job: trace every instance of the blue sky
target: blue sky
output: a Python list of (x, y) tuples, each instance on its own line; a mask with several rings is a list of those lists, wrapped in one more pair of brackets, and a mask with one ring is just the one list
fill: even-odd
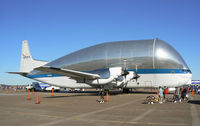
[(64, 55), (80, 49), (86, 47), (108, 41), (133, 40), (158, 38), (166, 41), (176, 49), (183, 57), (193, 73), (193, 79), (200, 79), (200, 64), (199, 66), (200, 58), (199, 54), (200, 42), (200, 0), (0, 0), (0, 41), (1, 45), (0, 58), (0, 83), (11, 84), (27, 84), (33, 81), (17, 75), (11, 75), (4, 73), (8, 71), (19, 71), (22, 40), (28, 40), (32, 55), (36, 59), (38, 59), (50, 61)]

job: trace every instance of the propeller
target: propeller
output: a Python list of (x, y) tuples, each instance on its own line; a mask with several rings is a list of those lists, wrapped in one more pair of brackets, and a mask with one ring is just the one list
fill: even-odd
[(122, 76), (124, 76), (126, 80), (126, 76), (130, 73), (126, 70), (126, 64), (127, 60), (126, 59), (122, 60), (124, 61), (124, 67), (122, 68), (122, 72), (123, 70)]
[[(120, 86), (122, 84), (126, 87), (127, 84), (126, 83), (127, 75), (130, 73), (127, 71), (126, 64), (127, 60), (125, 58), (123, 61), (123, 65), (122, 69), (121, 76), (120, 75), (117, 79), (116, 77), (116, 82), (117, 84), (119, 80)], [(121, 64), (121, 63), (120, 62), (120, 64)]]
[(137, 63), (136, 65), (136, 69), (135, 76), (132, 78), (136, 80), (136, 83), (139, 77), (140, 77), (137, 73)]
[(124, 65), (122, 69), (123, 72), (121, 76), (124, 76), (124, 83), (125, 85), (123, 86), (127, 87), (127, 81), (126, 83), (127, 77), (127, 76), (129, 73), (127, 70), (127, 60), (125, 59), (124, 58), (123, 63)]
[[(125, 59), (123, 60), (124, 64), (124, 65), (122, 69), (122, 73), (121, 76), (124, 76), (125, 84), (125, 88), (127, 85), (127, 81), (126, 83), (127, 77), (128, 74), (129, 76), (130, 72), (127, 71), (127, 60)], [(135, 79), (136, 81), (137, 82), (139, 77), (141, 77), (137, 74), (138, 70), (138, 64), (136, 64), (136, 71), (134, 73), (134, 77), (130, 80)], [(132, 72), (130, 73), (132, 74)]]
[(137, 81), (140, 76), (136, 73), (136, 76), (132, 78), (136, 80), (137, 83)]

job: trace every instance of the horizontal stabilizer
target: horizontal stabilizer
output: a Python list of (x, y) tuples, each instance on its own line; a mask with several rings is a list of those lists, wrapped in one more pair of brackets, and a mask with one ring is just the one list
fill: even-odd
[(29, 73), (25, 72), (8, 72), (6, 73), (13, 74), (18, 74), (24, 76), (25, 76)]
[(46, 72), (60, 75), (65, 76), (72, 78), (80, 78), (84, 79), (82, 78), (89, 79), (98, 79), (102, 78), (97, 74), (94, 74), (83, 72), (73, 70), (60, 68), (56, 68), (47, 66), (43, 66), (33, 69), (36, 70)]

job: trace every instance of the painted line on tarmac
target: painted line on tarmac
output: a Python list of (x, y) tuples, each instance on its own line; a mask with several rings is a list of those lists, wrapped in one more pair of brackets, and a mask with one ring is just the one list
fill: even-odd
[(147, 111), (140, 115), (135, 118), (132, 119), (131, 122), (135, 122), (141, 120), (142, 119), (149, 114), (155, 110), (156, 109), (151, 109)]
[[(190, 104), (190, 107), (192, 119), (192, 126), (199, 126), (200, 122), (199, 118), (195, 104)], [(191, 97), (191, 100), (193, 100), (193, 97)]]
[(70, 117), (63, 119), (55, 121), (53, 121), (48, 123), (37, 125), (40, 126), (45, 126), (56, 125), (56, 124), (71, 120), (79, 118), (81, 118), (92, 115), (98, 113), (106, 111), (117, 108), (125, 106), (141, 100), (144, 98), (140, 98), (138, 99), (137, 99), (133, 101), (122, 104), (117, 105), (105, 108), (106, 109), (102, 109), (90, 112), (85, 113), (71, 117)]
[(0, 93), (0, 96), (17, 96), (26, 95), (28, 94), (23, 93), (25, 94), (10, 94)]
[(143, 122), (129, 121), (131, 122), (125, 121), (127, 122), (123, 121), (119, 121), (105, 120), (93, 120), (81, 118), (77, 118), (79, 119), (75, 119), (77, 120), (91, 122), (104, 122), (109, 123), (124, 124), (130, 124), (145, 125), (157, 125), (162, 126), (160, 125), (169, 126), (188, 126), (191, 124), (187, 124), (175, 123), (159, 123), (147, 122)]

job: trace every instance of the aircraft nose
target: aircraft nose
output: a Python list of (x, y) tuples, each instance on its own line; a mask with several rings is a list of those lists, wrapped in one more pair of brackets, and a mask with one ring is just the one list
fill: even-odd
[(191, 84), (192, 76), (192, 74), (186, 74), (184, 78), (185, 78), (185, 84)]

